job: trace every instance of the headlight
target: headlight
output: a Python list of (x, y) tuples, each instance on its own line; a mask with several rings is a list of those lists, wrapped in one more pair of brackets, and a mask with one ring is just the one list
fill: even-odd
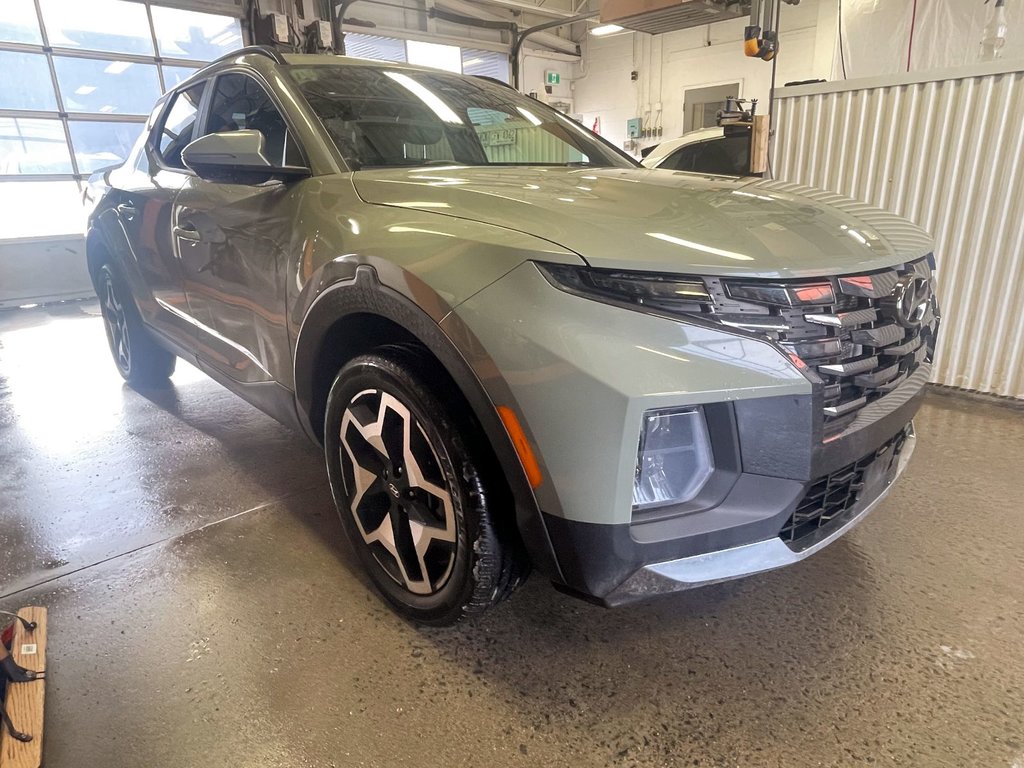
[(830, 350), (839, 343), (834, 339), (827, 339), (825, 344), (803, 341), (798, 345), (787, 336), (792, 328), (787, 312), (806, 310), (829, 311), (836, 299), (831, 280), (818, 278), (789, 282), (777, 282), (744, 278), (728, 279), (614, 270), (535, 262), (539, 270), (554, 287), (574, 295), (637, 311), (657, 312), (719, 325), (778, 343), (792, 364), (814, 383), (821, 383), (800, 355), (818, 357), (839, 354)]
[(708, 312), (713, 301), (704, 283), (700, 278), (695, 278), (648, 273), (601, 270), (558, 264), (537, 263), (538, 268), (555, 287), (573, 294), (619, 304), (632, 305), (636, 309), (645, 308), (661, 310), (673, 313), (702, 314)]
[(633, 497), (633, 511), (689, 501), (699, 493), (713, 471), (712, 455), (708, 432), (703, 413), (699, 408), (647, 411), (644, 415), (635, 474)]
[(677, 315), (699, 316), (716, 323), (764, 334), (788, 330), (790, 325), (781, 313), (797, 307), (829, 307), (837, 301), (831, 281), (820, 278), (785, 282), (740, 278), (730, 279), (599, 269), (558, 264), (536, 263), (550, 284), (568, 293), (637, 310), (656, 310)]

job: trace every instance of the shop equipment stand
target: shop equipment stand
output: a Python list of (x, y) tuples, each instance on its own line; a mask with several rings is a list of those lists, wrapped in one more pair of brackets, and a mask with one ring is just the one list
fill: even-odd
[[(4, 705), (12, 729), (0, 722), (0, 768), (40, 768), (42, 761), (42, 750), (44, 715), (45, 679), (38, 679), (30, 682), (7, 684)], [(39, 607), (28, 607), (18, 611), (10, 653), (16, 663), (33, 670), (44, 671), (46, 667), (47, 609)]]

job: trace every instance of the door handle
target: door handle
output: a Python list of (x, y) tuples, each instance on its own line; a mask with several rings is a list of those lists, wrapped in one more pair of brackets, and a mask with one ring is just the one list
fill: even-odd
[(179, 238), (195, 242), (201, 241), (202, 237), (193, 224), (187, 224), (183, 226), (175, 226), (173, 229), (173, 234)]
[(129, 221), (133, 220), (138, 210), (133, 206), (128, 204), (123, 203), (116, 206), (116, 211), (122, 216)]

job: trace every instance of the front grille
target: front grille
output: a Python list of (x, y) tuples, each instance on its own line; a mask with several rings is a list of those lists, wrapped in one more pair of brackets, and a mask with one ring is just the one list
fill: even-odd
[[(890, 269), (862, 274), (788, 281), (766, 281), (715, 279), (705, 280), (714, 302), (717, 319), (725, 324), (766, 334), (804, 362), (822, 380), (824, 439), (837, 435), (853, 421), (860, 409), (895, 389), (933, 355), (938, 322), (933, 275), (926, 258)], [(915, 303), (915, 295), (925, 296)], [(914, 315), (908, 309), (920, 309)]]
[(884, 468), (889, 469), (897, 459), (906, 440), (907, 434), (906, 428), (890, 439), (875, 451), (859, 460), (821, 478), (812, 484), (778, 535), (787, 543), (794, 543), (824, 527), (834, 520), (842, 517), (852, 509), (859, 500), (864, 487), (865, 474), (876, 460), (888, 462)]

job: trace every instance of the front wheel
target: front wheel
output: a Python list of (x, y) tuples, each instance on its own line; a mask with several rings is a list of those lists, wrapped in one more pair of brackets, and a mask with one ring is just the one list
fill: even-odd
[(174, 371), (176, 360), (175, 356), (158, 345), (144, 325), (125, 283), (110, 264), (104, 264), (99, 271), (97, 285), (103, 319), (110, 350), (119, 373), (132, 386), (150, 387), (165, 384)]
[(332, 490), (344, 528), (370, 578), (392, 606), (404, 616), (425, 624), (447, 625), (484, 610), (511, 594), (526, 573), (515, 532), (502, 529), (494, 504), (508, 495), (493, 493), (482, 463), (467, 448), (476, 438), (452, 405), (446, 403), (426, 386), (423, 359), (406, 348), (391, 347), (353, 359), (337, 375), (328, 397), (325, 425), (325, 451)]

